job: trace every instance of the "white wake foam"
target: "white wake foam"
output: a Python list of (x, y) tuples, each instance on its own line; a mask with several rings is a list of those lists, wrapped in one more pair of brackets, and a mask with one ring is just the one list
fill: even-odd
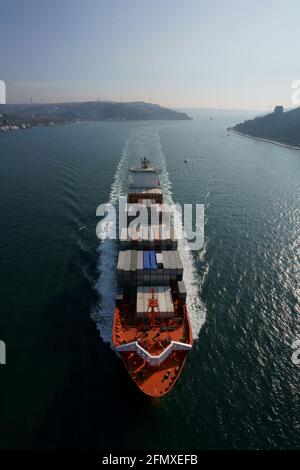
[[(112, 332), (115, 301), (115, 296), (117, 287), (116, 268), (118, 250), (117, 241), (115, 240), (106, 239), (99, 244), (98, 251), (99, 256), (97, 269), (99, 273), (99, 277), (95, 286), (99, 296), (99, 303), (91, 313), (91, 317), (95, 321), (101, 337), (103, 341), (112, 344)], [(114, 178), (109, 197), (109, 203), (114, 204), (118, 201), (118, 198), (124, 194), (126, 183), (126, 176), (128, 172), (127, 164), (128, 156), (129, 138), (128, 138), (121, 155)]]
[[(194, 339), (197, 339), (201, 328), (205, 322), (206, 314), (206, 310), (205, 305), (199, 294), (201, 290), (201, 280), (196, 270), (193, 256), (189, 248), (188, 241), (184, 238), (178, 241), (178, 249), (180, 253), (184, 270), (184, 274), (183, 278), (187, 289), (187, 307), (189, 314)], [(161, 169), (160, 180), (164, 195), (164, 201), (169, 204), (174, 204), (172, 196), (170, 179), (166, 164), (166, 158), (162, 150), (158, 132), (156, 139), (158, 152), (161, 162), (160, 167)], [(175, 229), (181, 229), (182, 223), (179, 213), (175, 213), (174, 222)]]

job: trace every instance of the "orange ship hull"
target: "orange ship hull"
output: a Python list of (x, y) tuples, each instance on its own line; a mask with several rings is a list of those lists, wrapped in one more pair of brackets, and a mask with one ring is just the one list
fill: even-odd
[[(142, 392), (151, 397), (162, 397), (171, 391), (179, 377), (183, 369), (188, 354), (188, 350), (175, 350), (159, 365), (153, 366), (148, 363), (135, 351), (118, 352), (131, 378)], [(116, 307), (115, 311), (113, 333), (113, 343), (116, 349), (124, 343), (130, 342), (134, 336), (139, 337), (143, 340), (146, 334), (152, 352), (159, 354), (160, 350), (159, 346), (154, 342), (150, 340), (158, 334), (159, 325), (144, 332), (143, 325), (134, 327), (125, 328), (121, 326), (123, 317), (128, 316), (128, 311), (124, 305), (124, 310)], [(160, 333), (160, 344), (163, 342), (164, 338), (171, 335), (171, 339), (175, 341), (184, 339), (184, 342), (192, 346), (193, 341), (192, 336), (192, 332), (188, 315), (184, 307), (183, 312), (183, 320), (180, 325), (171, 332)]]

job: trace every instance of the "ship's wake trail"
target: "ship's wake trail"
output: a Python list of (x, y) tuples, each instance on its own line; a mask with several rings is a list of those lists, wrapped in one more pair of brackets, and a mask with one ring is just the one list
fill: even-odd
[[(103, 341), (112, 344), (112, 331), (116, 289), (117, 289), (116, 268), (118, 249), (116, 240), (105, 239), (100, 243), (97, 251), (99, 256), (97, 269), (99, 273), (99, 276), (95, 286), (99, 296), (99, 302), (91, 313), (91, 317), (95, 321), (101, 337)], [(128, 169), (128, 152), (130, 141), (130, 136), (124, 147), (114, 178), (109, 197), (109, 203), (116, 204), (120, 196), (124, 195), (125, 191)]]
[[(200, 331), (205, 321), (206, 315), (206, 307), (200, 296), (202, 282), (197, 272), (193, 255), (189, 248), (188, 241), (184, 238), (178, 242), (178, 249), (180, 253), (183, 265), (184, 271), (183, 279), (185, 283), (187, 292), (187, 299), (186, 303), (189, 314), (194, 339), (197, 339)], [(156, 148), (156, 154), (158, 157), (158, 162), (157, 166), (161, 169), (160, 176), (161, 185), (164, 195), (164, 202), (171, 205), (174, 204), (171, 188), (171, 183), (168, 171), (167, 172), (166, 157), (162, 150), (158, 129), (153, 136), (153, 142), (155, 142)], [(175, 228), (179, 230), (182, 224), (181, 218), (179, 213), (175, 211), (174, 222)], [(202, 252), (202, 257), (204, 255), (205, 246)]]
[[(147, 157), (156, 168), (160, 169), (160, 180), (165, 203), (173, 204), (171, 184), (166, 164), (166, 158), (162, 150), (159, 135), (159, 128), (145, 126), (132, 129), (125, 145), (116, 171), (109, 198), (109, 202), (113, 204), (117, 203), (120, 196), (126, 195), (128, 187), (128, 172), (130, 167), (140, 163), (140, 158)], [(96, 284), (96, 288), (99, 295), (99, 303), (90, 314), (96, 323), (102, 340), (112, 345), (112, 332), (116, 290), (117, 286), (116, 275), (116, 267), (118, 251), (118, 246), (116, 240), (105, 240), (100, 243), (98, 250), (99, 257), (98, 264), (99, 277)], [(187, 239), (179, 240), (178, 248), (181, 256), (184, 269), (184, 279), (187, 291), (187, 303), (194, 339), (196, 339), (205, 320), (206, 312), (205, 306), (200, 296), (201, 286), (201, 280), (197, 272), (193, 255), (189, 249)], [(178, 227), (181, 222), (179, 214), (176, 214), (174, 222)]]

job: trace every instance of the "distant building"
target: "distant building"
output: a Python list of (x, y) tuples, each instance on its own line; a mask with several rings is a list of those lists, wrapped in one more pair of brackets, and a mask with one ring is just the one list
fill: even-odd
[(274, 109), (274, 113), (278, 114), (283, 113), (284, 109), (284, 107), (282, 106), (276, 106)]

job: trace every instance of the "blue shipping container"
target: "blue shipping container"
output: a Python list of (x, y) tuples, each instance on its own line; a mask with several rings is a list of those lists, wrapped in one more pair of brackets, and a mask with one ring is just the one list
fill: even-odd
[(155, 251), (150, 251), (149, 253), (150, 263), (151, 269), (157, 269), (156, 256), (156, 255)]
[(143, 268), (146, 269), (151, 269), (150, 257), (149, 256), (149, 251), (144, 251), (143, 254)]

